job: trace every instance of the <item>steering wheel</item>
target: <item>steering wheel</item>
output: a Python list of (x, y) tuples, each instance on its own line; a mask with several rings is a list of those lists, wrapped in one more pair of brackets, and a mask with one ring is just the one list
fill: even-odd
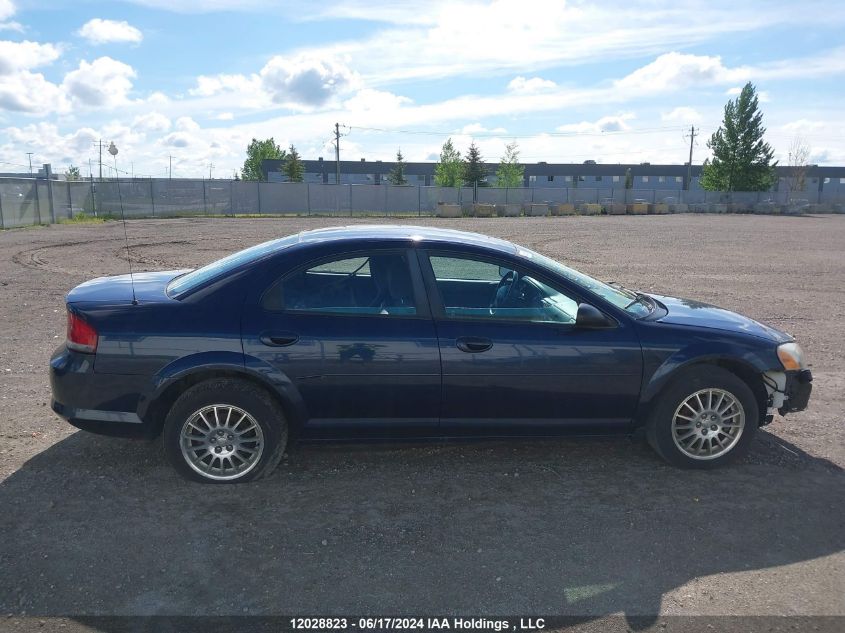
[(490, 306), (491, 314), (495, 314), (495, 309), (506, 306), (519, 282), (519, 274), (514, 270), (510, 270), (501, 278), (496, 288), (493, 300)]

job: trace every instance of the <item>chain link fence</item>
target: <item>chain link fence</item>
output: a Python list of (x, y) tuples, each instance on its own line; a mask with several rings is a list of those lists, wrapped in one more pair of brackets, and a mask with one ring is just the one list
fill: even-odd
[(474, 203), (499, 205), (636, 203), (689, 205), (691, 211), (702, 210), (701, 205), (732, 205), (738, 210), (766, 209), (768, 205), (788, 205), (792, 208), (820, 212), (844, 212), (845, 194), (813, 190), (787, 194), (776, 192), (717, 192), (697, 190), (560, 187), (503, 188), (369, 185), (174, 179), (137, 179), (98, 181), (64, 181), (23, 178), (0, 178), (0, 229), (66, 221), (83, 216), (103, 216), (135, 218), (198, 216), (283, 215), (394, 216), (435, 216), (439, 204), (457, 204), (466, 207)]

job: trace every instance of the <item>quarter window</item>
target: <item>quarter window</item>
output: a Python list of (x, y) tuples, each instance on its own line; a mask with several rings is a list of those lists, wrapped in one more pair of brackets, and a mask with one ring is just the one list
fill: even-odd
[(463, 257), (453, 257), (432, 255), (430, 260), (446, 318), (470, 319), (513, 320), (570, 324), (575, 322), (578, 305), (577, 301), (526, 272), (521, 272), (505, 262), (500, 263)]
[(278, 282), (265, 293), (263, 304), (265, 308), (352, 315), (375, 315), (408, 316), (417, 314), (412, 283), (407, 260), (405, 254), (388, 252), (335, 259), (293, 272)]

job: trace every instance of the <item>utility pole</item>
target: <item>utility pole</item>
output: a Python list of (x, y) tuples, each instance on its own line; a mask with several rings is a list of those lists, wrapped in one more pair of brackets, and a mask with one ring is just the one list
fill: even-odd
[(696, 135), (696, 131), (693, 124), (690, 131), (690, 139), (689, 160), (688, 164), (687, 175), (686, 190), (689, 190), (691, 185), (692, 167), (693, 150), (694, 140)]
[(340, 159), (340, 145), (339, 147), (340, 140), (339, 123), (336, 122), (335, 127), (335, 134), (336, 156), (336, 184), (340, 185), (340, 167), (339, 163)]
[(168, 178), (171, 179), (172, 179), (172, 155), (169, 155), (169, 161)]
[(102, 172), (102, 165), (103, 167), (102, 159), (102, 155), (103, 143), (101, 138), (98, 142), (99, 152), (99, 181), (103, 181)]
[(212, 173), (214, 166), (214, 164), (210, 162), (208, 166), (209, 166), (209, 180), (213, 179), (212, 178)]
[(31, 178), (33, 175), (32, 162), (32, 158), (33, 152), (27, 152), (28, 157), (29, 161), (29, 171)]

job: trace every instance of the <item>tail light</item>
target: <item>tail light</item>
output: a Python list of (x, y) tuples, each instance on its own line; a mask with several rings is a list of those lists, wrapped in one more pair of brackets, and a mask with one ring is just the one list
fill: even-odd
[(92, 353), (96, 352), (98, 341), (98, 333), (91, 325), (70, 310), (67, 310), (67, 347), (72, 350), (87, 353)]

